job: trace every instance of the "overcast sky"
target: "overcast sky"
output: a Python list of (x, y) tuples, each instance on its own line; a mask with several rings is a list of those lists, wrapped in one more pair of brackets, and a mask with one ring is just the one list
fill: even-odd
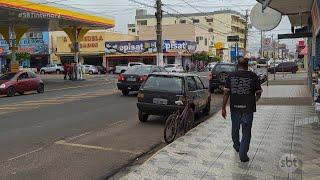
[[(129, 0), (49, 0), (61, 4), (65, 4), (95, 12), (100, 15), (109, 16), (113, 17), (116, 21), (116, 25), (115, 30), (122, 33), (127, 33), (127, 24), (134, 23), (135, 11), (138, 8), (142, 8), (147, 9), (149, 13), (154, 13), (154, 9), (144, 5), (140, 5)], [(250, 10), (256, 4), (255, 0), (188, 0), (163, 0), (164, 7), (165, 11), (171, 13), (175, 13), (172, 8), (181, 13), (204, 12), (211, 12), (217, 10), (232, 9), (244, 14), (246, 9)], [(260, 33), (255, 29), (251, 29), (249, 35), (249, 49), (253, 51), (257, 51), (260, 46)], [(278, 33), (290, 33), (290, 24), (288, 19), (285, 16), (277, 28), (270, 32), (266, 33), (267, 36), (271, 36), (272, 33), (276, 38)], [(135, 0), (149, 6), (154, 6), (156, 0)], [(288, 40), (284, 42), (287, 43), (292, 49), (296, 41)], [(186, 1), (194, 6), (190, 7), (187, 3), (183, 2)]]

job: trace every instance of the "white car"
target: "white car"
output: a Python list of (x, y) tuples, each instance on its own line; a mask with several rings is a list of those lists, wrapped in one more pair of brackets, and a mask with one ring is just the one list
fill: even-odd
[(177, 64), (169, 64), (163, 67), (169, 72), (175, 72), (180, 73), (184, 72), (184, 70), (182, 66)]
[(99, 72), (98, 68), (96, 66), (92, 65), (83, 65), (82, 69), (83, 69), (85, 74), (98, 74)]
[(40, 73), (42, 74), (49, 73), (54, 73), (59, 74), (63, 72), (64, 70), (63, 66), (60, 64), (49, 64), (45, 67), (43, 67), (40, 69)]
[(116, 66), (115, 71), (115, 73), (120, 74), (124, 73), (124, 72), (130, 68), (130, 67), (140, 65), (145, 65), (144, 63), (136, 62), (131, 62), (126, 65), (120, 65)]

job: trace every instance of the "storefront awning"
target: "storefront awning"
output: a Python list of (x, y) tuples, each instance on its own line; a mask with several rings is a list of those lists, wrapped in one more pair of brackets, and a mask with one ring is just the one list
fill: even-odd
[(74, 27), (80, 27), (84, 29), (112, 28), (116, 24), (112, 18), (95, 15), (95, 13), (65, 5), (55, 3), (51, 3), (47, 1), (43, 0), (0, 0), (0, 26), (10, 26), (10, 24), (26, 27), (30, 30), (50, 31), (59, 30), (63, 28)]
[(288, 16), (293, 27), (294, 26), (304, 26), (308, 25), (308, 20), (310, 16), (311, 8), (312, 8), (313, 0), (256, 0), (262, 4), (266, 7), (268, 7), (267, 6), (280, 12), (284, 15)]

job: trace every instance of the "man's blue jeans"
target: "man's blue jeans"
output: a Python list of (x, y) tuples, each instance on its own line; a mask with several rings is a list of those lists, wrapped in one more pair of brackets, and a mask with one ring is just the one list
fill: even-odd
[[(247, 153), (249, 150), (250, 143), (251, 139), (251, 131), (253, 119), (253, 113), (245, 113), (235, 112), (231, 112), (232, 126), (232, 138), (234, 145), (235, 148), (239, 149), (239, 155), (241, 160), (244, 160), (248, 158)], [(240, 126), (242, 126), (242, 136), (241, 143), (239, 142), (240, 138), (239, 136)]]

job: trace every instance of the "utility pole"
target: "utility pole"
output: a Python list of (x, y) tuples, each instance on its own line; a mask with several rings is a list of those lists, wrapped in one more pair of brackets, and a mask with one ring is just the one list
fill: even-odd
[(156, 0), (156, 12), (157, 26), (156, 30), (157, 38), (157, 63), (155, 63), (159, 66), (163, 66), (163, 48), (162, 31), (162, 4), (161, 0)]
[(248, 37), (248, 28), (249, 30), (248, 25), (248, 21), (249, 17), (248, 13), (248, 9), (246, 10), (245, 21), (246, 19), (245, 26), (245, 36), (244, 47), (245, 53), (247, 51), (247, 47)]

